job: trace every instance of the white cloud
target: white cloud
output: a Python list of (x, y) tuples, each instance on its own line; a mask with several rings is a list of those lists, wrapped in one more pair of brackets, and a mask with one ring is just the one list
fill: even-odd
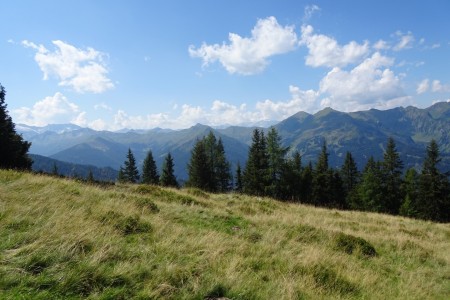
[(56, 77), (59, 81), (59, 86), (68, 86), (72, 88), (77, 92), (82, 93), (86, 92), (101, 93), (115, 86), (108, 77), (108, 72), (104, 58), (106, 55), (92, 48), (87, 48), (86, 50), (82, 50), (60, 40), (56, 40), (51, 43), (56, 47), (53, 52), (48, 50), (42, 45), (38, 45), (25, 39), (22, 43), (23, 46), (36, 50), (35, 60), (44, 74), (43, 80), (47, 80), (50, 77)]
[(405, 34), (400, 31), (397, 31), (395, 34), (399, 41), (398, 42), (393, 48), (394, 51), (398, 51), (412, 48), (412, 45), (415, 40), (415, 39), (411, 32), (409, 32)]
[(111, 107), (104, 103), (102, 103), (94, 105), (94, 109), (97, 110), (104, 110), (111, 111), (112, 109)]
[(433, 80), (431, 88), (432, 92), (450, 92), (450, 85), (444, 85), (439, 81), (441, 80)]
[(67, 123), (67, 120), (80, 121), (83, 116), (77, 105), (71, 102), (62, 94), (58, 92), (55, 95), (46, 97), (42, 100), (35, 103), (32, 108), (26, 107), (22, 107), (13, 111), (15, 117), (14, 119), (19, 123), (37, 126), (44, 126), (48, 124), (63, 123)]
[(197, 57), (203, 59), (203, 66), (207, 66), (214, 62), (219, 61), (226, 70), (232, 74), (236, 73), (246, 75), (250, 75), (262, 72), (269, 63), (268, 58), (274, 55), (285, 53), (294, 50), (297, 44), (297, 36), (292, 25), (283, 27), (279, 25), (275, 17), (269, 17), (265, 19), (259, 19), (256, 24), (251, 33), (251, 37), (242, 37), (234, 33), (229, 33), (229, 44), (224, 43), (221, 45), (217, 44), (211, 45), (204, 43), (198, 48), (192, 45), (189, 48), (190, 57)]
[(422, 94), (428, 91), (430, 85), (429, 84), (429, 79), (425, 79), (423, 80), (419, 83), (417, 88), (416, 90), (417, 94)]
[(319, 91), (322, 96), (330, 95), (322, 100), (322, 107), (326, 105), (342, 111), (354, 111), (377, 107), (380, 108), (389, 108), (400, 103), (407, 103), (410, 99), (405, 97), (401, 84), (400, 78), (393, 73), (388, 67), (393, 65), (393, 59), (382, 55), (377, 52), (350, 71), (346, 71), (336, 67), (331, 70), (321, 81)]
[(300, 44), (304, 45), (308, 48), (309, 52), (306, 58), (306, 65), (314, 67), (326, 66), (329, 67), (342, 67), (359, 61), (365, 57), (369, 52), (369, 44), (366, 40), (362, 45), (354, 41), (342, 46), (334, 39), (328, 36), (320, 34), (314, 34), (313, 26), (307, 25), (301, 27), (302, 34)]
[(388, 42), (385, 41), (380, 39), (381, 40), (379, 40), (375, 43), (373, 47), (374, 49), (379, 51), (382, 50), (390, 49), (390, 47), (388, 43)]
[(303, 22), (305, 22), (311, 19), (311, 18), (315, 12), (320, 11), (320, 7), (316, 5), (307, 5), (304, 10), (304, 13)]

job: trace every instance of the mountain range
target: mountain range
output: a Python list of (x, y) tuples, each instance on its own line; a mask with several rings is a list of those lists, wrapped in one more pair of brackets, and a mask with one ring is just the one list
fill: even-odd
[[(385, 110), (372, 110), (346, 113), (327, 108), (314, 114), (300, 112), (274, 125), (281, 137), (283, 145), (290, 147), (290, 152), (297, 150), (302, 154), (302, 160), (304, 164), (315, 161), (325, 140), (328, 146), (330, 167), (340, 167), (348, 150), (352, 153), (360, 169), (364, 167), (366, 161), (371, 155), (376, 159), (382, 159), (384, 148), (389, 137), (393, 137), (406, 169), (410, 167), (420, 168), (429, 142), (434, 138), (440, 147), (442, 162), (441, 167), (447, 172), (450, 168), (450, 102), (440, 102), (424, 109), (409, 106)], [(196, 141), (212, 131), (217, 137), (222, 139), (228, 159), (234, 169), (239, 162), (243, 166), (247, 158), (248, 148), (251, 144), (253, 127), (232, 126), (224, 128), (214, 128), (200, 124), (181, 130), (174, 130), (157, 128), (149, 130), (96, 131), (71, 124), (50, 125), (43, 127), (34, 127), (17, 123), (16, 129), (24, 138), (33, 143), (29, 152), (72, 164), (90, 165), (100, 168), (111, 168), (117, 171), (125, 160), (128, 148), (132, 149), (140, 169), (148, 149), (152, 151), (156, 164), (160, 168), (167, 153), (171, 152), (174, 158), (176, 177), (182, 181), (187, 179), (186, 168), (192, 148)], [(38, 161), (43, 158), (35, 156)]]

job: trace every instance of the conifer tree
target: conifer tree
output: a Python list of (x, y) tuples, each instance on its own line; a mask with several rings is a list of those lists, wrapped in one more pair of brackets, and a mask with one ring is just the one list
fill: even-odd
[(300, 201), (304, 203), (312, 204), (313, 202), (313, 173), (314, 173), (312, 164), (310, 161), (309, 163), (302, 171), (300, 187)]
[(371, 156), (368, 161), (363, 171), (361, 181), (357, 187), (357, 198), (353, 199), (353, 201), (350, 205), (352, 209), (363, 210), (378, 212), (382, 212), (384, 203), (384, 195), (382, 177), (381, 164), (374, 160), (373, 156)]
[(346, 156), (344, 162), (341, 169), (341, 176), (343, 183), (343, 187), (346, 194), (348, 194), (355, 188), (359, 181), (360, 175), (355, 162), (351, 153), (347, 151)]
[(32, 165), (32, 161), (28, 155), (28, 152), (31, 144), (23, 139), (21, 135), (17, 134), (15, 130), (15, 125), (8, 113), (5, 101), (6, 92), (3, 86), (0, 83), (0, 168), (7, 169), (12, 169), (31, 170)]
[(249, 150), (247, 162), (244, 171), (243, 176), (244, 192), (248, 194), (261, 196), (265, 195), (266, 186), (268, 185), (268, 159), (266, 142), (263, 130), (254, 129), (252, 139), (252, 144)]
[(283, 166), (281, 174), (280, 183), (280, 198), (282, 199), (294, 201), (300, 201), (302, 189), (302, 176), (301, 155), (297, 150), (292, 157), (286, 160)]
[(174, 162), (171, 154), (170, 151), (167, 155), (163, 164), (162, 171), (160, 178), (160, 184), (163, 186), (174, 187), (178, 187), (178, 183), (176, 178), (174, 174)]
[(403, 163), (397, 150), (395, 144), (394, 139), (390, 137), (388, 140), (386, 150), (384, 154), (384, 158), (382, 163), (383, 183), (384, 189), (384, 193), (385, 197), (380, 211), (387, 212), (393, 214), (398, 214), (399, 209), (401, 201), (403, 198), (401, 187), (402, 185), (402, 175)]
[(353, 201), (352, 198), (355, 197), (356, 190), (356, 186), (357, 186), (360, 180), (361, 175), (358, 170), (355, 162), (351, 153), (347, 151), (346, 155), (345, 160), (342, 167), (340, 172), (342, 181), (343, 189), (346, 205), (347, 205)]
[(188, 165), (188, 177), (187, 186), (196, 187), (208, 191), (213, 191), (213, 176), (212, 171), (210, 166), (206, 148), (206, 144), (205, 139), (197, 140), (191, 152), (191, 157), (190, 161)]
[(136, 161), (132, 152), (130, 148), (129, 147), (127, 155), (127, 159), (124, 162), (124, 167), (122, 170), (123, 174), (123, 181), (126, 182), (133, 183), (137, 183), (139, 179), (139, 172), (136, 165)]
[(224, 192), (229, 190), (232, 176), (230, 170), (230, 165), (226, 158), (223, 144), (221, 139), (217, 140), (213, 133), (211, 131), (207, 136), (202, 139), (197, 141), (191, 153), (191, 158), (188, 167), (188, 171), (189, 177), (187, 185), (197, 187), (212, 192)]
[(448, 180), (446, 175), (441, 173), (438, 168), (438, 165), (441, 160), (438, 146), (435, 140), (432, 140), (427, 148), (427, 155), (424, 161), (422, 170), (419, 181), (419, 189), (417, 201), (417, 216), (420, 218), (443, 222), (447, 222), (450, 221), (450, 189)]
[(226, 158), (224, 146), (221, 138), (220, 137), (215, 147), (216, 157), (215, 170), (214, 168), (215, 173), (216, 185), (216, 190), (220, 192), (225, 192), (230, 189), (232, 176), (230, 169), (230, 164)]
[(329, 206), (333, 199), (332, 188), (333, 172), (330, 172), (328, 164), (328, 160), (329, 154), (327, 150), (327, 146), (325, 141), (324, 141), (321, 152), (318, 159), (313, 175), (312, 192), (313, 204), (321, 206)]
[(275, 128), (271, 127), (267, 135), (267, 145), (268, 177), (268, 186), (266, 186), (266, 192), (265, 194), (274, 198), (279, 198), (281, 195), (281, 180), (283, 169), (286, 170), (285, 160), (285, 156), (289, 148), (281, 146), (281, 138)]
[(235, 183), (236, 181), (235, 187), (235, 191), (239, 192), (240, 194), (243, 190), (243, 183), (241, 167), (239, 162), (238, 162), (236, 170), (236, 178)]
[(399, 213), (400, 215), (408, 217), (417, 217), (417, 202), (419, 187), (419, 175), (414, 168), (409, 168), (405, 175), (404, 182), (402, 187), (404, 195), (405, 195), (400, 208)]
[(146, 184), (150, 184), (157, 185), (159, 182), (159, 177), (155, 161), (154, 160), (153, 155), (151, 150), (149, 150), (143, 163), (142, 178), (142, 182)]

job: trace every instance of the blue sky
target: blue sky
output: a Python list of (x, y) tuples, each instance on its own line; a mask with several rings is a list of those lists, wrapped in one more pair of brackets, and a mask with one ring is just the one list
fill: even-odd
[(75, 1), (31, 1), (6, 1), (1, 5), (2, 23), (0, 30), (0, 82), (7, 90), (7, 105), (14, 122), (40, 126), (53, 123), (71, 123), (100, 130), (117, 130), (123, 128), (185, 128), (200, 123), (214, 126), (250, 124), (281, 120), (299, 111), (316, 112), (326, 107), (347, 111), (414, 105), (424, 108), (438, 101), (449, 101), (450, 94), (450, 1), (412, 1), (211, 1), (110, 1), (79, 0)]

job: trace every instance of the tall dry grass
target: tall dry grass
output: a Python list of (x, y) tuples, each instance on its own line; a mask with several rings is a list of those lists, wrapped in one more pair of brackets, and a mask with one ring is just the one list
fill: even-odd
[(87, 298), (94, 299), (199, 299), (226, 297), (232, 299), (313, 299), (320, 298), (347, 299), (450, 299), (450, 224), (440, 224), (378, 214), (332, 210), (279, 202), (270, 199), (231, 194), (214, 195), (193, 189), (176, 190), (150, 186), (124, 185), (101, 187), (74, 181), (11, 171), (0, 171), (0, 298), (11, 299)]

